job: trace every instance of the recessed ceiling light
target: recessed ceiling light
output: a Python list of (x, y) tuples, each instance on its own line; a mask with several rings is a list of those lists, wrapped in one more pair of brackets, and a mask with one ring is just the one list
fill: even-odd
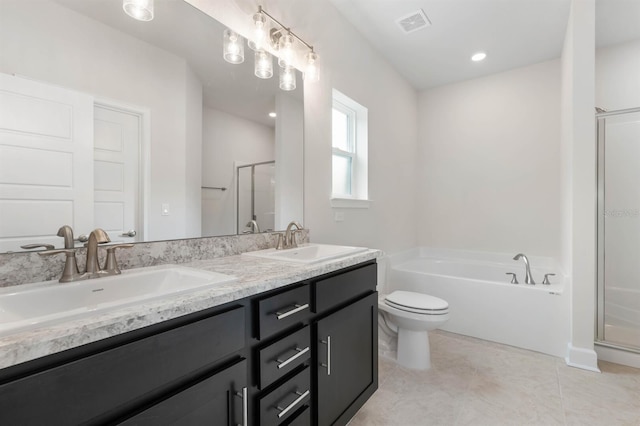
[(485, 59), (487, 55), (483, 52), (476, 52), (471, 58), (472, 61), (477, 62), (481, 61)]
[(274, 118), (276, 118), (277, 115), (276, 112), (271, 112), (267, 115), (269, 115), (269, 117)]

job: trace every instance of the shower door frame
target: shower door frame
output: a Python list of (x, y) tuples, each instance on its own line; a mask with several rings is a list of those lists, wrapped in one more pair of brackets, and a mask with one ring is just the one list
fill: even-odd
[(631, 347), (616, 343), (612, 343), (605, 340), (605, 322), (604, 309), (605, 299), (604, 295), (605, 291), (605, 253), (604, 249), (605, 243), (605, 207), (604, 202), (605, 190), (604, 186), (605, 158), (605, 134), (606, 126), (605, 122), (608, 117), (640, 112), (640, 107), (597, 113), (596, 114), (597, 158), (597, 266), (596, 305), (595, 327), (596, 329), (596, 338), (595, 343), (598, 345), (640, 354), (640, 348)]
[(255, 167), (258, 166), (270, 164), (275, 164), (275, 160), (246, 164), (236, 166), (236, 233), (241, 235), (239, 213), (240, 209), (240, 169), (251, 167), (251, 214), (252, 220), (256, 220), (255, 209)]

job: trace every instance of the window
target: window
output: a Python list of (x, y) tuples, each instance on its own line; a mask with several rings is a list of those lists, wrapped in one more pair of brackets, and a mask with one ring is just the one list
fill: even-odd
[(332, 206), (337, 207), (368, 207), (368, 184), (367, 143), (367, 109), (338, 91), (333, 89), (332, 126)]

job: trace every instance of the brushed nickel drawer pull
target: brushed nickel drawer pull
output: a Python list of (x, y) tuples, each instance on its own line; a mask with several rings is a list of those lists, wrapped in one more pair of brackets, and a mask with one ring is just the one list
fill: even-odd
[(295, 304), (293, 309), (290, 310), (285, 312), (276, 312), (277, 319), (280, 320), (299, 312), (310, 307), (308, 303), (303, 305)]
[(309, 352), (310, 348), (311, 347), (307, 347), (303, 349), (297, 347), (294, 349), (298, 352), (286, 360), (277, 359), (275, 360), (279, 363), (277, 366), (278, 369), (280, 369), (292, 362), (306, 353)]
[(242, 393), (238, 392), (236, 392), (236, 396), (241, 397), (242, 399), (242, 415), (243, 415), (242, 419), (242, 424), (238, 424), (235, 426), (248, 426), (248, 390), (247, 386), (242, 388)]
[(279, 406), (276, 406), (276, 409), (280, 411), (280, 413), (278, 413), (278, 418), (282, 418), (284, 416), (298, 404), (311, 393), (310, 392), (309, 390), (308, 390), (301, 394), (298, 390), (294, 393), (299, 396), (290, 404), (287, 407), (283, 408)]

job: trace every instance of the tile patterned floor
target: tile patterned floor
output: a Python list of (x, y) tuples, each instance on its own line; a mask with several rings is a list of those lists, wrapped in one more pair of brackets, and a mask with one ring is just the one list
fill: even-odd
[(379, 389), (352, 420), (349, 426), (488, 425), (580, 425), (613, 426), (621, 425), (640, 426), (640, 370), (606, 362), (599, 362), (601, 374), (586, 371), (566, 366), (564, 360), (538, 353), (440, 331), (431, 332), (432, 367), (430, 371), (420, 372), (404, 369), (388, 358), (380, 357)]

